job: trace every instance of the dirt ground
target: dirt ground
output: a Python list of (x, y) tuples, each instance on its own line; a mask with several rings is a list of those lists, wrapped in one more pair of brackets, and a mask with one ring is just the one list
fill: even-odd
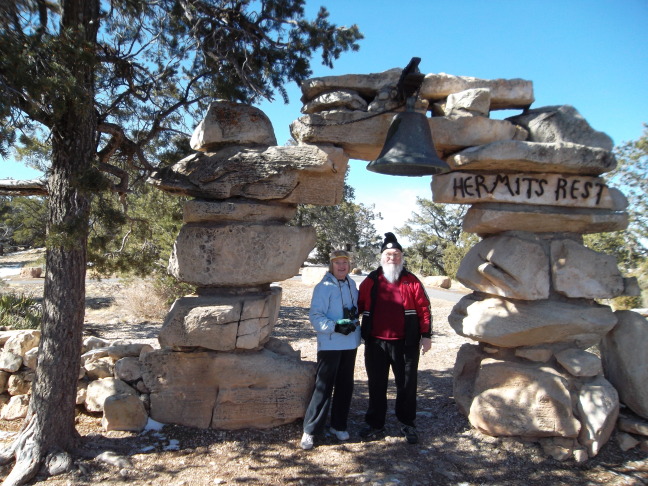
[[(436, 299), (432, 303), (435, 330), (432, 351), (421, 358), (419, 376), (419, 401), (417, 425), (421, 437), (418, 445), (408, 445), (400, 435), (393, 411), (393, 398), (391, 394), (386, 438), (373, 442), (361, 442), (358, 436), (367, 404), (367, 391), (361, 345), (356, 366), (356, 382), (350, 421), (351, 440), (342, 443), (330, 436), (317, 437), (315, 449), (306, 452), (300, 449), (301, 421), (272, 429), (231, 431), (202, 430), (174, 425), (138, 433), (102, 431), (101, 416), (88, 414), (79, 409), (76, 425), (82, 438), (80, 453), (72, 472), (49, 479), (38, 478), (37, 483), (56, 485), (117, 484), (142, 485), (204, 485), (227, 484), (267, 485), (295, 484), (300, 485), (449, 485), (466, 486), (489, 485), (648, 485), (648, 455), (637, 448), (623, 453), (614, 436), (597, 456), (580, 465), (572, 461), (560, 462), (546, 457), (537, 443), (484, 436), (472, 428), (453, 400), (452, 371), (457, 350), (467, 340), (455, 334), (446, 321), (453, 303)], [(161, 322), (133, 320), (127, 309), (119, 307), (117, 297), (123, 286), (118, 280), (88, 283), (86, 333), (110, 339), (131, 339), (155, 344)], [(302, 359), (316, 361), (315, 337), (307, 317), (312, 287), (292, 280), (281, 283), (283, 295), (280, 317), (273, 334), (301, 351)], [(39, 295), (43, 282), (28, 282), (11, 278), (8, 284), (0, 285), (0, 292), (16, 290)], [(0, 444), (7, 444), (20, 426), (19, 422), (0, 421)], [(2, 256), (0, 267), (10, 260)], [(9, 471), (0, 468), (0, 478)]]

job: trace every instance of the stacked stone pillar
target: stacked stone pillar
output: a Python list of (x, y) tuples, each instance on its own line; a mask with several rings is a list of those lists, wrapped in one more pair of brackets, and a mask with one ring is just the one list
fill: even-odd
[(638, 293), (636, 280), (621, 276), (614, 257), (585, 248), (582, 234), (624, 229), (627, 225), (626, 198), (598, 176), (615, 167), (611, 141), (591, 130), (568, 106), (531, 111), (513, 119), (529, 131), (529, 141), (502, 142), (466, 149), (447, 158), (453, 172), (433, 178), (432, 189), (434, 202), (471, 204), (462, 228), (484, 238), (470, 250), (459, 267), (457, 279), (474, 292), (461, 299), (448, 318), (456, 332), (480, 343), (461, 347), (455, 369), (455, 399), (474, 427), (489, 435), (510, 436), (539, 440), (550, 455), (562, 459), (574, 456), (580, 460), (596, 455), (613, 431), (619, 411), (619, 397), (615, 388), (605, 379), (596, 344), (617, 325), (617, 316), (608, 306), (597, 304), (597, 300)]
[(179, 298), (170, 309), (159, 336), (161, 349), (143, 357), (144, 380), (151, 393), (151, 417), (157, 421), (205, 428), (234, 429), (249, 427), (264, 428), (291, 422), (303, 416), (313, 386), (314, 364), (302, 361), (289, 345), (270, 336), (278, 317), (282, 287), (270, 284), (294, 277), (316, 243), (315, 229), (308, 227), (287, 226), (287, 222), (295, 215), (298, 203), (332, 205), (341, 202), (348, 159), (339, 148), (310, 146), (278, 147), (270, 122), (263, 112), (249, 106), (226, 102), (215, 102), (192, 137), (192, 146), (197, 152), (174, 165), (152, 175), (151, 182), (159, 188), (174, 194), (194, 197), (184, 204), (184, 223), (175, 242), (168, 271), (180, 281), (196, 285), (196, 294)]

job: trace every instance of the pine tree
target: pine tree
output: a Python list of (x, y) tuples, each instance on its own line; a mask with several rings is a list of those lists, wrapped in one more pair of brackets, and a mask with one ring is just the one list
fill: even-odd
[(408, 268), (412, 271), (424, 275), (446, 275), (454, 278), (460, 261), (470, 248), (479, 239), (474, 235), (462, 233), (462, 222), (468, 207), (463, 205), (437, 204), (428, 199), (417, 197), (418, 212), (413, 212), (403, 227), (398, 229), (399, 234), (409, 239), (411, 243), (406, 250)]

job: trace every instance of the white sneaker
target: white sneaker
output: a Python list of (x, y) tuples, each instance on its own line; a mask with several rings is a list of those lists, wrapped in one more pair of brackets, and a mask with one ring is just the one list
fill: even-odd
[(343, 441), (349, 440), (350, 436), (348, 432), (346, 431), (339, 431), (333, 428), (330, 428), (330, 432), (335, 435), (338, 440)]
[(313, 448), (314, 444), (314, 436), (305, 432), (304, 432), (303, 436), (302, 436), (300, 444), (302, 449), (307, 450), (309, 450)]

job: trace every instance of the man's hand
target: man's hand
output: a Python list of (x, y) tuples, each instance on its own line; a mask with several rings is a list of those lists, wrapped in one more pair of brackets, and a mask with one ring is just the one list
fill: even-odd
[(422, 338), (420, 344), (422, 354), (424, 354), (431, 349), (431, 338)]

